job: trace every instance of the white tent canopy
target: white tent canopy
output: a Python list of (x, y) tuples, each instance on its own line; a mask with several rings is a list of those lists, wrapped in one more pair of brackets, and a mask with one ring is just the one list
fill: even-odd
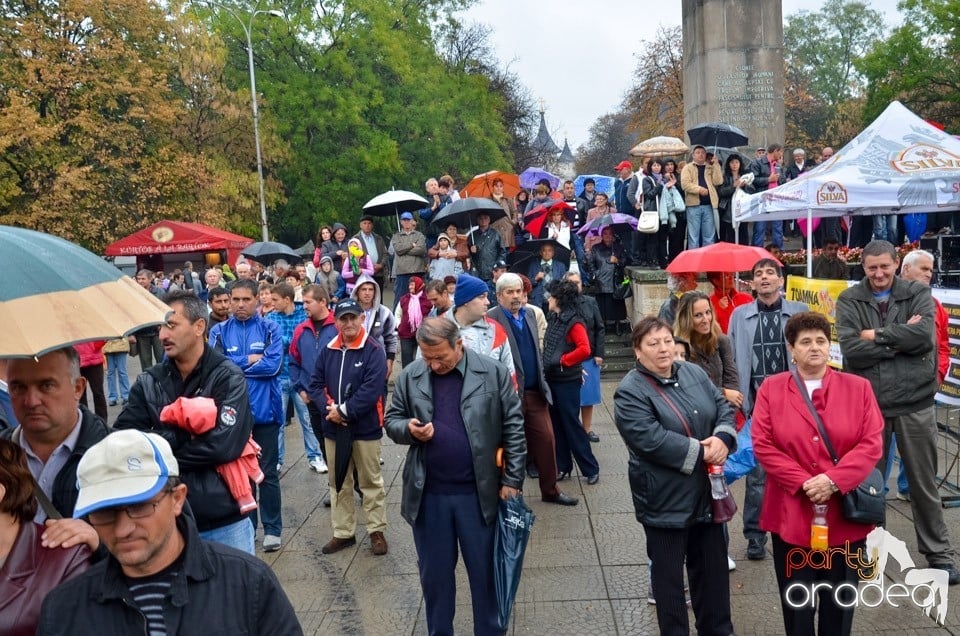
[(901, 214), (960, 210), (960, 140), (927, 123), (895, 100), (875, 121), (827, 161), (796, 179), (775, 188), (733, 201), (733, 218), (739, 222), (796, 219), (805, 216), (815, 218), (848, 215)]

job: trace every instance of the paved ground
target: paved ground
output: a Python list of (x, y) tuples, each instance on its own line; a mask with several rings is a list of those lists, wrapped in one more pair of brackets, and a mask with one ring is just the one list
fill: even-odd
[[(577, 476), (563, 483), (564, 491), (582, 500), (575, 508), (541, 503), (535, 481), (526, 483), (526, 497), (537, 516), (514, 612), (512, 634), (656, 634), (655, 607), (647, 604), (646, 552), (643, 531), (634, 518), (626, 474), (626, 452), (612, 422), (611, 404), (615, 383), (604, 382), (605, 405), (597, 408), (594, 425), (602, 440), (594, 448), (602, 469), (600, 483), (590, 487)], [(426, 627), (411, 531), (400, 516), (401, 470), (405, 449), (383, 438), (384, 477), (387, 488), (389, 555), (374, 558), (364, 529), (358, 528), (358, 546), (327, 557), (319, 551), (331, 535), (329, 510), (320, 505), (326, 479), (310, 471), (302, 454), (299, 425), (287, 426), (288, 461), (282, 476), (284, 521), (283, 548), (277, 553), (260, 555), (273, 567), (291, 599), (307, 634), (426, 634)], [(772, 561), (753, 562), (745, 560), (745, 543), (738, 520), (731, 524), (731, 554), (738, 568), (730, 575), (734, 623), (739, 634), (782, 634), (782, 625)], [(855, 615), (855, 633), (960, 634), (960, 602), (953, 602), (944, 629), (912, 607), (860, 608)], [(890, 501), (889, 530), (906, 541), (917, 563), (923, 563), (917, 552), (908, 503)], [(463, 567), (459, 568), (457, 633), (473, 633), (468, 588)], [(951, 509), (944, 511), (955, 542), (960, 536), (960, 511)], [(733, 486), (738, 499), (742, 501), (742, 484)]]

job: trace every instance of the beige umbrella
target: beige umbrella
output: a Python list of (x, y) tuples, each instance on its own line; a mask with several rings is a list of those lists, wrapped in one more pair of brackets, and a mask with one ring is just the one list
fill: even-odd
[(635, 146), (628, 152), (632, 156), (660, 157), (680, 155), (688, 151), (689, 147), (679, 138), (666, 136), (658, 136), (642, 141)]

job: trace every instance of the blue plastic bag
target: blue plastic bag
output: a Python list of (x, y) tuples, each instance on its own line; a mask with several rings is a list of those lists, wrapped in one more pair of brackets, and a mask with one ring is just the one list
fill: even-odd
[(747, 419), (744, 425), (737, 435), (737, 450), (728, 456), (724, 466), (724, 473), (727, 483), (731, 484), (751, 471), (756, 465), (756, 461), (751, 437), (752, 419)]

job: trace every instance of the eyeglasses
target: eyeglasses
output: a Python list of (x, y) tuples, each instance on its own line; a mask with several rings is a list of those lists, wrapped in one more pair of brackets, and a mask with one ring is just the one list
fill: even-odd
[(140, 519), (149, 517), (153, 515), (157, 507), (167, 495), (173, 492), (172, 490), (164, 490), (158, 499), (131, 505), (104, 509), (93, 511), (88, 514), (89, 523), (94, 526), (102, 526), (111, 525), (115, 523), (118, 517), (118, 513), (123, 510), (130, 519)]

